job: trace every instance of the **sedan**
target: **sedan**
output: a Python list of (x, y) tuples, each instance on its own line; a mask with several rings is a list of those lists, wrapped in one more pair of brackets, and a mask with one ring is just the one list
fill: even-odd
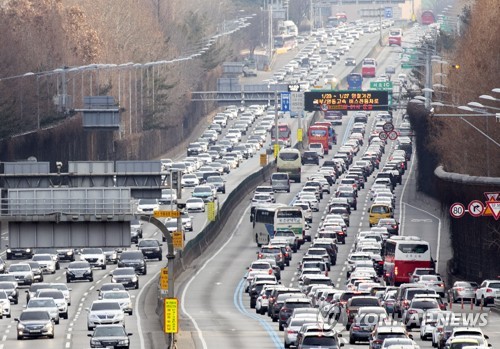
[(127, 267), (123, 268), (118, 268), (114, 270), (111, 274), (111, 282), (114, 283), (122, 284), (125, 288), (130, 289), (134, 288), (135, 289), (139, 289), (139, 279), (133, 267)]
[(11, 317), (11, 303), (9, 298), (7, 294), (4, 290), (0, 290), (0, 308), (1, 306), (0, 314), (1, 312), (2, 316), (5, 316), (9, 318)]
[(87, 280), (93, 283), (93, 272), (89, 263), (85, 261), (76, 261), (69, 263), (67, 268), (66, 275), (66, 279), (67, 283), (76, 280)]
[(200, 184), (200, 182), (198, 178), (195, 174), (186, 174), (182, 176), (181, 182), (181, 186), (184, 187), (194, 187)]
[(42, 298), (31, 298), (27, 304), (25, 309), (35, 310), (33, 309), (47, 311), (50, 315), (55, 324), (59, 324), (60, 318), (59, 311), (57, 305), (54, 300), (54, 299), (46, 297)]
[(383, 218), (378, 221), (377, 226), (378, 227), (386, 227), (390, 235), (398, 235), (399, 231), (399, 223), (396, 219), (392, 218)]
[(110, 347), (115, 348), (129, 348), (130, 342), (129, 336), (133, 333), (127, 333), (122, 325), (100, 325), (95, 328), (93, 333), (88, 335), (90, 338), (90, 348), (106, 348)]
[(24, 339), (26, 337), (41, 337), (46, 336), (50, 338), (54, 338), (54, 323), (50, 315), (47, 311), (43, 310), (30, 310), (26, 309), (21, 313), (20, 317), (15, 319), (17, 323), (17, 339), (20, 340)]
[(124, 312), (130, 314), (128, 315), (132, 315), (133, 313), (132, 301), (130, 295), (127, 291), (123, 290), (115, 290), (111, 291), (106, 291), (101, 293), (101, 298), (99, 299), (108, 300), (113, 300), (118, 301), (121, 307)]
[(186, 201), (186, 208), (188, 212), (205, 212), (205, 204), (202, 198), (191, 198), (187, 200)]
[(44, 273), (46, 273), (55, 274), (55, 273), (57, 269), (56, 260), (54, 260), (53, 256), (49, 254), (40, 254), (38, 253), (34, 255), (33, 254), (32, 261), (38, 262), (42, 269)]
[(454, 283), (452, 288), (448, 291), (450, 300), (455, 303), (460, 300), (462, 301), (466, 299), (473, 300), (475, 296), (475, 292), (478, 287), (478, 283), (467, 281), (458, 281)]

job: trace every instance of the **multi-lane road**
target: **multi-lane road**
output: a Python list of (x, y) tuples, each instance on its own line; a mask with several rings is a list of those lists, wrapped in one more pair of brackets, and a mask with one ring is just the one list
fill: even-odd
[[(249, 306), (248, 296), (243, 292), (243, 277), (250, 262), (256, 259), (257, 248), (252, 240), (251, 228), (249, 220), (249, 197), (242, 199), (217, 241), (177, 280), (176, 295), (181, 301), (180, 332), (177, 336), (179, 348), (282, 348), (283, 334), (268, 317), (257, 315)], [(57, 325), (54, 339), (27, 340), (21, 341), (16, 340), (16, 324), (14, 320), (21, 312), (25, 303), (24, 289), (20, 289), (20, 303), (12, 306), (13, 317), (0, 319), (0, 349), (27, 348), (35, 343), (49, 349), (89, 348), (89, 341), (86, 323), (87, 313), (85, 309), (97, 298), (97, 291), (102, 283), (110, 282), (109, 272), (117, 266), (109, 265), (107, 270), (94, 270), (94, 282), (72, 282), (72, 304), (69, 311), (69, 319)], [(414, 156), (403, 182), (396, 190), (397, 202), (396, 217), (402, 222), (404, 235), (417, 235), (430, 242), (433, 247), (433, 257), (439, 261), (439, 269), (444, 273), (442, 255), (448, 256), (450, 251), (443, 251), (446, 229), (439, 207), (421, 206), (413, 178), (416, 167)], [(165, 262), (151, 261), (148, 265), (148, 275), (140, 277), (140, 289), (130, 291), (134, 304), (134, 314), (126, 317), (127, 332), (132, 332), (131, 348), (165, 348), (165, 339), (156, 311), (157, 301), (158, 275)], [(370, 203), (367, 194), (369, 189), (363, 189), (358, 199), (358, 211), (353, 211), (346, 245), (339, 246), (338, 264), (329, 273), (337, 287), (342, 287), (345, 280), (345, 261), (358, 231), (369, 229), (366, 211)], [(259, 158), (255, 156), (229, 175), (226, 182), (227, 193), (234, 189), (245, 177), (259, 169)], [(355, 44), (349, 54), (361, 60), (373, 47), (378, 35), (366, 35)], [(289, 285), (297, 285), (296, 266), (307, 246), (303, 246), (301, 250), (293, 256), (292, 264), (282, 272), (282, 283)], [(388, 65), (397, 66), (398, 49), (385, 47), (377, 58), (381, 72)], [(500, 321), (496, 315), (490, 315), (490, 324), (483, 329), (490, 335), (492, 343), (500, 343), (499, 325)], [(193, 214), (194, 233), (186, 233), (187, 240), (192, 239), (207, 223), (206, 214)], [(340, 143), (348, 136), (352, 118), (348, 115), (337, 129)], [(289, 203), (300, 188), (301, 184), (292, 184), (292, 193), (277, 193), (278, 202)], [(340, 80), (353, 68), (344, 66), (341, 60), (332, 70)], [(45, 282), (65, 282), (63, 262), (62, 269), (53, 275), (45, 275)], [(314, 214), (313, 233), (317, 228), (325, 209), (328, 198), (321, 201), (320, 211)], [(144, 237), (152, 237), (161, 240), (159, 231), (151, 225), (144, 225)], [(279, 68), (295, 55), (296, 51), (279, 56), (275, 64)], [(306, 176), (317, 172), (318, 166), (305, 166), (303, 172)], [(297, 118), (290, 121), (294, 135), (297, 128)], [(259, 73), (259, 79), (269, 78), (272, 73)], [(222, 205), (228, 194), (220, 194), (219, 199)], [(430, 347), (429, 342), (420, 343), (422, 348)], [(386, 157), (394, 144), (388, 143)], [(368, 188), (375, 178), (371, 177), (367, 184)], [(374, 124), (371, 119), (367, 129)]]

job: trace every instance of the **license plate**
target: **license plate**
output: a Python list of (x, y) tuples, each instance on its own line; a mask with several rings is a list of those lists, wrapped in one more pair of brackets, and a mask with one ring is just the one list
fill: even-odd
[(146, 254), (151, 254), (153, 252), (151, 251), (145, 251)]
[(38, 333), (41, 333), (41, 330), (30, 330), (30, 333), (36, 333), (34, 334)]
[(15, 253), (15, 256), (20, 256), (23, 254), (21, 253)]

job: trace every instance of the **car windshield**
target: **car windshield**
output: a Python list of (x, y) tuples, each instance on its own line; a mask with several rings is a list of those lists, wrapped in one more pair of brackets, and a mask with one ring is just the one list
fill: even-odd
[(121, 326), (97, 326), (94, 331), (94, 337), (107, 337), (122, 336), (126, 336), (125, 329)]
[(135, 275), (135, 272), (133, 268), (118, 268), (113, 271), (113, 276), (117, 276), (118, 275), (122, 276), (127, 275)]
[(90, 265), (88, 263), (84, 262), (74, 262), (76, 263), (71, 263), (68, 267), (68, 269), (81, 269), (90, 268)]
[(105, 299), (122, 299), (129, 298), (129, 294), (127, 292), (123, 291), (111, 291), (109, 292), (104, 292), (102, 298)]
[(21, 313), (19, 320), (22, 321), (41, 320), (50, 320), (50, 316), (48, 312), (46, 311), (25, 311)]
[(32, 258), (33, 261), (51, 261), (52, 259), (53, 258), (49, 255), (34, 255)]
[(142, 252), (138, 251), (136, 252), (126, 252), (122, 253), (121, 258), (121, 260), (141, 260), (143, 259), (143, 255)]
[(46, 297), (56, 299), (63, 299), (64, 297), (64, 296), (61, 291), (57, 290), (51, 291), (42, 291), (44, 290), (40, 291), (39, 290), (38, 297)]
[(124, 290), (124, 288), (123, 284), (116, 283), (118, 284), (112, 283), (107, 283), (109, 284), (104, 284), (100, 289), (101, 292), (108, 291), (120, 290)]
[(4, 289), (8, 290), (16, 288), (15, 287), (15, 283), (13, 282), (0, 282), (0, 289)]
[(321, 347), (332, 347), (336, 346), (337, 343), (335, 337), (317, 335), (319, 336), (307, 336), (303, 339), (302, 346)]
[(15, 265), (11, 265), (9, 268), (9, 272), (21, 272), (30, 271), (31, 267), (27, 264), (19, 264)]
[(140, 205), (155, 205), (157, 204), (157, 200), (155, 199), (140, 199), (138, 203)]
[(81, 252), (83, 254), (102, 254), (103, 252), (101, 248), (83, 248)]
[(138, 246), (141, 247), (158, 247), (159, 245), (158, 241), (156, 240), (141, 240)]
[(56, 305), (53, 299), (30, 299), (29, 303), (28, 304), (28, 308), (39, 307), (56, 307)]
[(98, 303), (93, 303), (91, 309), (92, 311), (111, 310), (119, 310), (121, 309), (119, 303), (117, 302), (100, 302)]
[(193, 192), (196, 193), (211, 193), (211, 188), (209, 187), (195, 187)]

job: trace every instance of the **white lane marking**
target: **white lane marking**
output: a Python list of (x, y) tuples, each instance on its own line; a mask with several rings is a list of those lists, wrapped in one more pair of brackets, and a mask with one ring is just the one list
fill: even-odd
[(66, 338), (68, 339), (66, 340), (71, 340), (71, 334), (67, 334)]
[(61, 279), (61, 276), (59, 276), (55, 278), (56, 281)]
[(66, 342), (65, 347), (66, 348), (70, 348), (71, 344), (71, 342)]
[(85, 292), (83, 295), (86, 297), (88, 294), (88, 292)]
[(2, 341), (6, 341), (7, 337), (8, 336), (4, 335), (3, 334)]
[[(404, 205), (420, 211), (425, 213), (437, 219), (438, 221), (438, 231), (437, 242), (436, 255), (436, 259), (435, 263), (437, 269), (440, 255), (441, 235), (441, 219), (433, 214), (427, 211), (414, 206), (405, 202)], [(435, 271), (439, 272), (439, 269)]]
[(403, 206), (403, 200), (406, 188), (410, 180), (412, 174), (413, 168), (413, 166), (416, 160), (416, 152), (413, 152), (413, 160), (411, 160), (411, 163), (409, 171), (408, 176), (403, 187), (399, 203), (400, 217), (400, 229), (399, 233), (402, 237), (404, 234), (405, 212), (405, 206)]
[[(250, 207), (247, 208), (238, 222), (236, 229), (234, 229), (227, 241), (223, 244), (215, 254), (205, 262), (199, 270), (193, 275), (184, 288), (181, 295), (181, 309), (184, 314), (190, 319), (193, 324), (195, 328), (201, 343), (203, 349), (207, 349), (208, 348), (202, 332), (198, 325), (196, 321), (187, 311), (185, 307), (185, 297), (189, 288), (191, 284), (194, 280), (206, 267), (214, 258), (218, 256), (231, 241), (233, 238), (236, 231), (239, 231), (238, 227), (240, 226), (246, 216), (246, 214)], [(142, 349), (145, 346), (141, 346)]]
[(90, 287), (89, 290), (91, 291), (96, 287), (94, 285)]

